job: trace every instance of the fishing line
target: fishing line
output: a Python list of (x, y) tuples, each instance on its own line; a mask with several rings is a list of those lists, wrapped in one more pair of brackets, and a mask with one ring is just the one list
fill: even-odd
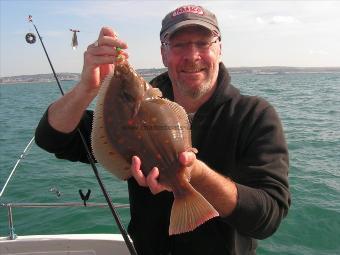
[[(128, 236), (127, 232), (122, 224), (118, 214), (116, 210), (116, 208), (113, 204), (109, 195), (99, 175), (98, 169), (97, 168), (95, 164), (94, 158), (93, 158), (89, 148), (83, 135), (79, 128), (77, 128), (77, 131), (80, 136), (86, 152), (87, 153), (87, 157), (101, 189), (105, 198), (114, 218), (119, 229), (129, 250), (130, 254), (134, 255), (138, 255), (131, 241)], [(63, 96), (65, 94), (64, 93), (54, 69), (54, 68), (51, 62), (48, 54), (41, 37), (36, 26), (33, 22), (32, 16), (30, 14), (29, 22), (31, 22), (34, 27), (45, 53), (51, 68), (54, 76), (56, 80), (60, 91)]]
[(24, 159), (28, 152), (32, 146), (33, 140), (34, 142), (35, 137), (33, 136), (27, 145), (17, 161), (5, 183), (0, 193), (0, 198), (1, 198), (9, 182), (17, 168), (22, 159)]

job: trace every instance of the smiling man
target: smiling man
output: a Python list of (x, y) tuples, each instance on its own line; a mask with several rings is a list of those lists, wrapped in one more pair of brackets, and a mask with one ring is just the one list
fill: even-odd
[[(158, 182), (159, 173), (157, 168), (152, 169), (148, 176), (144, 176), (140, 168), (142, 161), (136, 156), (132, 157), (131, 171), (132, 177), (128, 181), (131, 217), (128, 231), (139, 254), (243, 254), (256, 254), (256, 239), (261, 239), (271, 236), (278, 228), (282, 220), (287, 214), (290, 204), (290, 195), (288, 183), (288, 151), (279, 117), (273, 107), (262, 98), (242, 95), (230, 82), (230, 77), (226, 68), (220, 60), (222, 48), (220, 30), (215, 15), (203, 7), (190, 5), (180, 7), (166, 15), (163, 20), (160, 35), (162, 60), (168, 71), (151, 80), (152, 85), (159, 88), (165, 97), (176, 102), (184, 107), (190, 117), (191, 123), (193, 147), (198, 148), (198, 153), (184, 152), (179, 154), (179, 160), (191, 175), (191, 183), (213, 206), (220, 214), (190, 232), (170, 236), (168, 232), (171, 207), (173, 200), (172, 193)], [(86, 154), (81, 144), (81, 140), (75, 130), (78, 126), (90, 141), (92, 112), (85, 110), (97, 94), (102, 80), (113, 69), (118, 47), (122, 48), (125, 56), (126, 43), (118, 39), (115, 32), (109, 28), (102, 28), (97, 43), (90, 45), (84, 55), (84, 65), (80, 82), (68, 93), (50, 106), (40, 122), (36, 132), (36, 141), (38, 145), (64, 159), (87, 162)]]
[(168, 68), (168, 73), (172, 83), (175, 100), (180, 103), (190, 112), (196, 112), (197, 108), (209, 99), (216, 87), (216, 83), (219, 69), (219, 61), (221, 53), (221, 45), (219, 40), (219, 36), (204, 28), (192, 26), (188, 26), (178, 31), (170, 36), (163, 37), (162, 46), (162, 56), (164, 65)]

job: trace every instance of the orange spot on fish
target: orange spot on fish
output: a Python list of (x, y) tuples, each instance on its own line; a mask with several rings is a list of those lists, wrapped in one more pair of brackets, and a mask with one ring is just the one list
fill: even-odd
[(132, 125), (134, 124), (134, 120), (133, 119), (129, 119), (127, 122), (127, 124), (131, 126)]

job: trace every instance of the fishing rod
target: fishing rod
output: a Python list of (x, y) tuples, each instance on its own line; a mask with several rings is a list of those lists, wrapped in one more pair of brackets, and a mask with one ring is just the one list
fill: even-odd
[[(80, 136), (86, 152), (87, 153), (87, 157), (100, 187), (109, 207), (122, 235), (131, 255), (138, 255), (123, 225), (117, 212), (116, 208), (112, 202), (110, 197), (102, 181), (97, 168), (95, 164), (94, 158), (93, 158), (89, 148), (84, 137), (84, 136), (79, 128), (77, 128), (77, 131)], [(32, 16), (29, 15), (28, 19), (34, 27), (43, 48), (48, 61), (58, 85), (60, 91), (63, 96), (64, 93), (59, 81), (46, 49), (41, 37), (36, 26), (33, 22)], [(29, 43), (35, 42), (34, 35), (30, 33), (31, 39), (32, 42), (28, 40), (26, 35), (26, 39)]]

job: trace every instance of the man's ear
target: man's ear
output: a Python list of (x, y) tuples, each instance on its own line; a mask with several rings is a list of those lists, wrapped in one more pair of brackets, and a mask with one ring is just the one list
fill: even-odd
[(219, 62), (223, 61), (222, 60), (222, 44), (220, 41), (219, 46)]
[(161, 45), (161, 50), (162, 60), (165, 67), (168, 67), (167, 54), (166, 49), (162, 46)]

